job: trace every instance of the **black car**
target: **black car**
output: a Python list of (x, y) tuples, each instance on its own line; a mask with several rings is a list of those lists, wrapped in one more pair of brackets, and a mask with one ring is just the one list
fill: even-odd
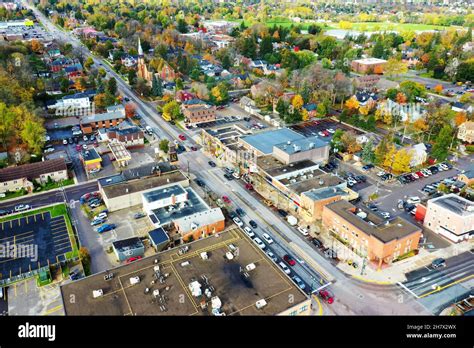
[(196, 179), (195, 181), (198, 186), (203, 187), (205, 186), (205, 182), (200, 179)]
[(357, 182), (360, 183), (365, 183), (367, 179), (366, 178), (364, 175), (358, 175), (354, 177)]
[(131, 101), (130, 100), (128, 97), (124, 97), (124, 101), (127, 102)]
[(407, 212), (411, 212), (412, 210), (416, 208), (417, 207), (413, 204), (412, 204), (405, 202), (404, 206), (404, 210)]
[(408, 181), (405, 177), (401, 176), (400, 176), (396, 179), (402, 184), (406, 184)]
[(209, 161), (208, 164), (212, 167), (216, 167), (216, 163), (212, 161)]
[(378, 207), (374, 204), (373, 203), (369, 203), (368, 205), (367, 203), (367, 206), (370, 210), (376, 212), (374, 211), (378, 211)]
[(278, 212), (282, 217), (286, 218), (288, 214), (285, 210), (279, 209), (278, 208)]
[(233, 219), (236, 217), (237, 217), (237, 216), (236, 212), (232, 211), (229, 212), (229, 216), (232, 220)]
[(368, 165), (364, 165), (362, 168), (362, 169), (367, 171), (368, 170), (374, 167), (374, 165), (372, 164), (366, 164)]
[(251, 227), (255, 229), (256, 227), (257, 229), (257, 223), (255, 221), (251, 220), (250, 219), (249, 223)]
[(138, 219), (142, 218), (146, 216), (146, 214), (142, 212), (137, 212), (139, 213), (134, 214), (134, 219)]
[(0, 216), (3, 216), (8, 214), (12, 211), (7, 211), (7, 210), (0, 209)]
[(246, 215), (245, 211), (243, 209), (239, 208), (238, 209), (237, 207), (236, 212), (239, 216), (240, 217), (242, 217)]
[(323, 246), (322, 242), (318, 239), (317, 238), (313, 238), (311, 241), (313, 244), (314, 245), (318, 248), (321, 248)]
[(226, 179), (230, 181), (234, 179), (234, 178), (231, 174), (227, 173), (225, 173), (224, 176)]
[(428, 168), (432, 173), (433, 174), (437, 174), (439, 171), (438, 167), (434, 166), (432, 166)]
[(73, 144), (74, 142), (73, 138), (69, 138), (68, 141), (69, 144)]

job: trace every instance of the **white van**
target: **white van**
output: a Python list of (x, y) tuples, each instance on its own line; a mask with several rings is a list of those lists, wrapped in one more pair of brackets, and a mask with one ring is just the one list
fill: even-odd
[(147, 125), (145, 128), (147, 133), (150, 135), (154, 134), (153, 133), (153, 129), (149, 126)]
[(408, 197), (407, 202), (407, 203), (412, 204), (416, 204), (421, 202), (420, 198), (417, 196), (410, 196), (412, 197)]

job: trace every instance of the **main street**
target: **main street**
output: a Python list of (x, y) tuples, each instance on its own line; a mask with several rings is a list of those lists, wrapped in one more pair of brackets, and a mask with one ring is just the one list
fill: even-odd
[[(227, 183), (222, 180), (222, 173), (220, 169), (210, 171), (207, 165), (208, 160), (201, 151), (182, 154), (180, 157), (181, 167), (187, 171), (188, 165), (191, 173), (199, 173), (199, 177), (203, 178), (212, 190), (221, 195), (227, 195), (243, 209), (247, 212), (250, 218), (258, 222), (259, 228), (272, 235), (279, 245), (278, 249), (280, 253), (288, 251), (302, 261), (297, 267), (299, 274), (304, 281), (311, 285), (314, 277), (317, 283), (324, 274), (328, 274), (333, 281), (331, 289), (335, 296), (335, 302), (331, 305), (325, 305), (325, 313), (333, 314), (366, 315), (395, 314), (405, 315), (430, 314), (411, 296), (406, 295), (401, 288), (395, 285), (387, 286), (362, 282), (345, 274), (335, 267), (300, 236), (295, 230), (290, 228), (277, 216), (269, 212), (268, 208), (235, 182)], [(35, 8), (28, 5), (33, 11), (41, 23), (56, 37), (60, 40), (71, 43), (74, 47), (81, 50), (86, 57), (92, 57), (96, 66), (103, 66), (108, 75), (116, 78), (119, 91), (135, 103), (144, 120), (152, 127), (159, 138), (176, 139), (180, 133), (177, 129), (168, 123), (146, 102), (140, 99), (120, 76), (110, 69), (102, 58), (95, 56), (73, 36), (58, 29), (41, 13)], [(305, 255), (306, 261), (300, 256)]]

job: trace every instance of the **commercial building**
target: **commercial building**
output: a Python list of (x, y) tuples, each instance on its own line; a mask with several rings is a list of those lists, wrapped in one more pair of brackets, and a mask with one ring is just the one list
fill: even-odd
[(160, 227), (148, 232), (148, 236), (150, 241), (150, 245), (155, 249), (155, 251), (159, 252), (165, 249), (168, 245), (170, 241), (170, 238), (166, 231), (161, 227)]
[(34, 183), (35, 181), (41, 184), (45, 184), (50, 180), (57, 182), (68, 179), (67, 167), (64, 159), (56, 159), (50, 160), (0, 169), (0, 193), (19, 191), (19, 190), (24, 189), (31, 192), (34, 188)]
[(375, 74), (373, 73), (379, 74), (383, 73), (383, 68), (387, 62), (387, 61), (383, 59), (373, 58), (362, 58), (364, 59), (359, 59), (352, 61), (351, 66), (352, 70), (359, 73), (368, 74)]
[(92, 110), (92, 104), (90, 100), (88, 95), (84, 93), (77, 93), (77, 94), (66, 96), (59, 100), (54, 104), (48, 106), (48, 110), (54, 110), (56, 115), (67, 116), (81, 116), (90, 114)]
[(94, 147), (92, 147), (86, 150), (82, 150), (80, 154), (80, 158), (86, 172), (86, 173), (90, 173), (92, 171), (100, 170), (101, 168), (102, 158)]
[(191, 215), (174, 220), (174, 225), (178, 233), (182, 236), (183, 240), (189, 241), (190, 240), (195, 240), (209, 236), (213, 234), (221, 232), (225, 229), (225, 218), (220, 208), (214, 208), (202, 212), (198, 212)]
[(177, 167), (166, 163), (165, 162), (148, 164), (143, 166), (125, 170), (118, 174), (103, 178), (98, 180), (100, 193), (109, 211), (114, 211), (131, 207), (143, 204), (142, 194), (160, 188), (164, 188), (178, 184), (185, 187), (189, 186), (189, 180)]
[[(61, 293), (65, 315), (166, 315), (170, 316), (185, 315), (247, 316), (254, 315), (309, 315), (311, 310), (311, 299), (292, 282), (290, 278), (242, 233), (238, 229), (220, 233), (219, 238), (205, 238), (188, 244), (191, 252), (181, 254), (174, 248), (143, 259), (117, 267), (104, 273), (98, 273), (61, 286)], [(73, 294), (76, 301), (68, 301)]]
[(470, 239), (474, 236), (474, 202), (468, 200), (455, 194), (450, 194), (432, 199), (427, 202), (427, 209), (424, 221), (424, 226), (450, 240), (454, 242), (459, 242)]
[(131, 161), (132, 157), (130, 153), (126, 148), (124, 144), (117, 140), (108, 143), (108, 147), (110, 150), (114, 159), (119, 167), (124, 167), (128, 166), (129, 162)]
[(125, 261), (133, 257), (143, 257), (145, 252), (145, 247), (141, 239), (137, 237), (133, 237), (131, 238), (115, 241), (112, 244), (113, 251), (116, 256), (118, 261), (121, 262)]
[(467, 186), (470, 186), (474, 184), (474, 165), (471, 165), (469, 169), (467, 170), (466, 170), (458, 175), (457, 180), (458, 181), (464, 182)]
[(404, 256), (418, 249), (419, 240), (421, 236), (421, 228), (400, 217), (397, 217), (390, 220), (386, 220), (370, 211), (363, 210), (344, 200), (341, 200), (324, 206), (322, 216), (322, 225), (331, 232), (334, 236), (360, 255), (367, 258), (370, 265), (380, 269), (389, 265), (402, 256)]
[(216, 121), (216, 106), (209, 105), (203, 102), (199, 104), (190, 104), (182, 103), (181, 108), (182, 112), (185, 118), (185, 123), (192, 125), (207, 122)]
[(107, 107), (107, 112), (103, 113), (90, 115), (81, 117), (80, 121), (80, 125), (81, 129), (84, 134), (89, 134), (103, 128), (109, 128), (114, 127), (118, 125), (126, 119), (124, 106), (117, 106)]

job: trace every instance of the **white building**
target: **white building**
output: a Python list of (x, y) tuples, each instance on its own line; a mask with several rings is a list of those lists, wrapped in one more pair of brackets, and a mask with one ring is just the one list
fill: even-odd
[(48, 106), (48, 110), (55, 110), (56, 115), (67, 116), (80, 116), (85, 115), (91, 112), (92, 104), (87, 94), (81, 93), (77, 93), (77, 94), (66, 96), (56, 102), (55, 104)]
[(415, 145), (408, 149), (412, 156), (412, 158), (410, 162), (410, 166), (412, 167), (416, 167), (420, 166), (427, 161), (427, 157), (428, 157), (427, 153), (427, 149), (424, 143), (420, 143)]
[(174, 185), (167, 187), (158, 189), (147, 192), (142, 194), (143, 204), (143, 210), (147, 212), (148, 215), (152, 215), (154, 210), (161, 208), (165, 208), (177, 204), (184, 204), (188, 199), (188, 192), (180, 185)]

